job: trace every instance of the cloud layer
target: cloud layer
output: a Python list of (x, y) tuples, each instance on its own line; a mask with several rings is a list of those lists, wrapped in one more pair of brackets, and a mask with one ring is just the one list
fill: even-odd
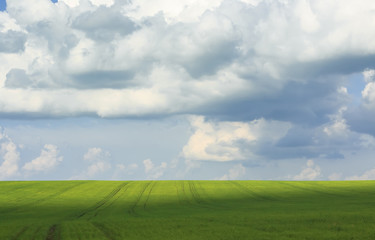
[[(345, 102), (345, 94), (337, 90), (346, 85), (341, 76), (374, 68), (375, 45), (372, 40), (375, 33), (369, 30), (375, 28), (372, 12), (375, 6), (371, 0), (359, 3), (352, 1), (258, 1), (219, 0), (203, 3), (193, 0), (188, 0), (172, 4), (168, 1), (159, 0), (158, 4), (150, 4), (141, 0), (129, 2), (115, 1), (82, 1), (62, 0), (55, 4), (48, 0), (32, 1), (21, 0), (8, 2), (7, 12), (0, 12), (1, 23), (0, 66), (0, 115), (5, 116), (56, 117), (67, 116), (92, 115), (105, 117), (148, 116), (186, 113), (212, 115), (235, 120), (252, 120), (263, 117), (296, 122), (321, 123), (327, 115)], [(360, 111), (371, 117), (373, 112), (373, 84), (369, 82), (363, 94), (364, 102)], [(362, 120), (352, 119), (356, 123)]]

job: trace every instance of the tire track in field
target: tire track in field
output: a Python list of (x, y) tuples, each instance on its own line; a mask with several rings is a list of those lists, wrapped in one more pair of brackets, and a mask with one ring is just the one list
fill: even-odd
[(33, 236), (31, 240), (36, 240), (37, 234), (41, 229), (43, 227), (40, 226), (34, 231)]
[(180, 180), (175, 182), (176, 192), (177, 190), (177, 195), (179, 202), (180, 205), (184, 205), (191, 204), (190, 200), (189, 199), (186, 194), (185, 189), (185, 181)]
[(95, 223), (91, 223), (93, 226), (101, 232), (103, 233), (103, 235), (107, 238), (105, 239), (111, 240), (115, 240), (116, 238), (112, 236), (113, 234), (113, 232), (108, 229), (104, 224)]
[[(50, 199), (58, 196), (70, 190), (83, 184), (85, 184), (85, 182), (81, 182), (83, 183), (76, 183), (75, 185), (64, 188), (54, 193), (36, 200), (26, 203), (28, 204), (18, 206), (11, 208), (9, 208), (3, 211), (0, 211), (0, 213), (7, 213), (17, 211), (23, 208), (28, 208), (46, 201)], [(34, 185), (36, 184), (31, 184)]]
[(80, 218), (88, 214), (89, 213), (99, 209), (100, 208), (108, 202), (118, 194), (123, 187), (124, 187), (131, 182), (125, 182), (123, 183), (122, 183), (114, 189), (107, 195), (93, 206), (80, 213), (76, 218)]
[(16, 240), (30, 227), (27, 226), (25, 227), (23, 227), (20, 231), (19, 230), (15, 236), (10, 239), (12, 240)]
[[(291, 187), (295, 189), (303, 190), (307, 192), (314, 193), (323, 194), (325, 195), (337, 197), (338, 196), (343, 196), (340, 194), (329, 192), (323, 191), (325, 190), (314, 189), (310, 187), (308, 187), (298, 186), (296, 182), (296, 184), (293, 184), (283, 181), (278, 182), (283, 185)], [(318, 185), (313, 185), (316, 186)]]
[(221, 206), (208, 201), (202, 197), (198, 190), (197, 185), (198, 185), (202, 192), (204, 192), (203, 188), (199, 183), (199, 181), (188, 181), (189, 188), (190, 192), (193, 197), (193, 199), (196, 204), (194, 204), (195, 206), (196, 207), (208, 209), (219, 209), (223, 207)]
[(244, 193), (249, 196), (253, 197), (254, 199), (267, 200), (274, 200), (274, 198), (257, 193), (249, 188), (244, 186), (236, 181), (227, 181), (236, 187), (240, 192)]
[(49, 228), (47, 236), (45, 240), (59, 240), (60, 238), (60, 237), (57, 232), (57, 225), (55, 224), (53, 225)]
[(181, 186), (183, 198), (184, 199), (183, 204), (186, 203), (191, 204), (191, 203), (186, 193), (185, 188), (185, 181), (181, 181)]
[(195, 202), (197, 202), (199, 204), (203, 202), (201, 197), (197, 190), (194, 182), (193, 181), (189, 181), (188, 184), (189, 184), (189, 188)]
[(208, 194), (205, 188), (205, 187), (202, 186), (202, 182), (201, 181), (197, 181), (199, 182), (196, 182), (195, 187), (201, 192), (200, 196), (204, 195), (201, 198), (203, 202), (207, 208), (218, 209), (222, 209), (227, 207), (221, 204), (217, 202), (217, 199), (213, 199), (212, 196), (213, 195)]
[(96, 211), (94, 215), (88, 218), (90, 220), (98, 215), (99, 213), (100, 212), (107, 208), (111, 206), (122, 196), (126, 193), (129, 188), (131, 182), (128, 182), (120, 191), (122, 192), (117, 194), (111, 199), (106, 202), (110, 204), (104, 204), (103, 207), (98, 208), (95, 210), (94, 208), (94, 211)]
[(143, 208), (146, 209), (146, 206), (150, 197), (151, 193), (157, 182), (155, 181), (154, 180), (151, 184), (150, 189), (148, 192), (147, 197), (144, 204)]
[(63, 189), (62, 190), (48, 196), (37, 201), (38, 203), (46, 201), (50, 199), (58, 196), (66, 192), (83, 184), (87, 184), (84, 182), (79, 182), (72, 186), (67, 187)]
[(128, 210), (128, 212), (130, 215), (137, 216), (136, 212), (135, 211), (136, 206), (138, 205), (140, 200), (147, 188), (151, 183), (152, 182), (147, 182), (144, 186), (140, 191), (137, 197), (137, 198), (134, 203)]

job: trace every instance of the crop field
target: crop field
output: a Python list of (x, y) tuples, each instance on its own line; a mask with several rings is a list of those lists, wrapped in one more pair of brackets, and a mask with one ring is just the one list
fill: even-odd
[(309, 182), (267, 181), (33, 181), (23, 182), (0, 182), (0, 239), (25, 239), (29, 240), (74, 239), (243, 239), (359, 239), (375, 239), (375, 181)]

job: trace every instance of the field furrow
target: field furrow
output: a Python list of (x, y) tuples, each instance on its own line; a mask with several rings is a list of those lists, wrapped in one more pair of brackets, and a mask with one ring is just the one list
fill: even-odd
[(42, 228), (43, 227), (38, 226), (40, 227), (36, 227), (32, 234), (30, 238), (32, 240), (36, 240), (38, 235), (40, 232)]
[(147, 204), (150, 198), (150, 196), (152, 192), (152, 191), (154, 188), (157, 182), (155, 181), (154, 180), (151, 184), (147, 194), (147, 196), (143, 206), (144, 209), (146, 209)]
[(269, 196), (261, 194), (260, 193), (255, 191), (248, 187), (243, 185), (240, 181), (230, 181), (230, 183), (234, 185), (241, 193), (245, 193), (246, 194), (252, 198), (262, 200), (273, 200), (273, 198)]
[(96, 211), (100, 208), (104, 206), (106, 204), (118, 194), (129, 182), (125, 182), (123, 183), (122, 183), (111, 191), (111, 192), (93, 206), (85, 210), (78, 215), (77, 218), (79, 218), (83, 217), (88, 214)]
[(198, 204), (202, 202), (202, 200), (199, 194), (196, 189), (194, 181), (189, 181), (189, 186), (190, 192), (193, 197), (193, 198)]
[(148, 187), (150, 186), (151, 182), (152, 181), (148, 181), (148, 182), (143, 183), (141, 187), (136, 199), (129, 209), (128, 208), (128, 212), (130, 215), (137, 216), (135, 209), (139, 204), (141, 199), (145, 192)]
[(338, 240), (366, 240), (375, 239), (375, 181), (337, 182), (232, 181), (84, 181), (46, 182), (20, 182), (18, 187), (17, 182), (0, 182), (0, 240), (104, 240), (144, 239), (261, 239), (295, 240), (299, 239)]
[(180, 200), (180, 202), (182, 205), (191, 204), (191, 202), (185, 190), (185, 183), (187, 182), (183, 181), (177, 181), (178, 184), (177, 185), (179, 190), (178, 192), (178, 196)]
[(57, 229), (57, 225), (55, 224), (51, 226), (48, 231), (47, 236), (45, 240), (58, 240), (60, 239), (58, 235)]
[(111, 240), (115, 240), (114, 236), (113, 238), (113, 233), (107, 228), (106, 228), (104, 224), (96, 223), (92, 223), (92, 225), (100, 231), (102, 232), (106, 239)]
[(22, 237), (22, 234), (28, 229), (27, 225), (26, 227), (24, 227), (19, 231), (17, 232), (15, 236), (10, 239), (14, 240), (18, 240), (21, 235)]
[[(35, 196), (31, 195), (25, 196), (25, 198), (21, 200), (17, 206), (11, 207), (4, 209), (0, 209), (0, 214), (11, 212), (19, 211), (26, 208), (31, 208), (34, 206), (42, 204), (47, 201), (48, 201), (53, 198), (55, 198), (85, 183), (83, 182), (75, 182), (74, 184), (70, 184), (67, 186), (62, 187), (64, 188), (50, 189), (41, 189), (44, 191), (39, 191), (37, 194), (41, 196), (38, 198), (34, 195)], [(29, 187), (31, 187), (35, 184), (33, 184)], [(18, 200), (13, 200), (16, 201)]]

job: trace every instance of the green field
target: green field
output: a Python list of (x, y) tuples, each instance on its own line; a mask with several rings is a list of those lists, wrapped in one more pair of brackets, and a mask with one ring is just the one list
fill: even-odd
[(31, 182), (0, 182), (0, 239), (80, 239), (84, 240), (89, 239), (341, 239), (375, 239), (375, 181), (308, 182), (268, 181), (49, 181)]

